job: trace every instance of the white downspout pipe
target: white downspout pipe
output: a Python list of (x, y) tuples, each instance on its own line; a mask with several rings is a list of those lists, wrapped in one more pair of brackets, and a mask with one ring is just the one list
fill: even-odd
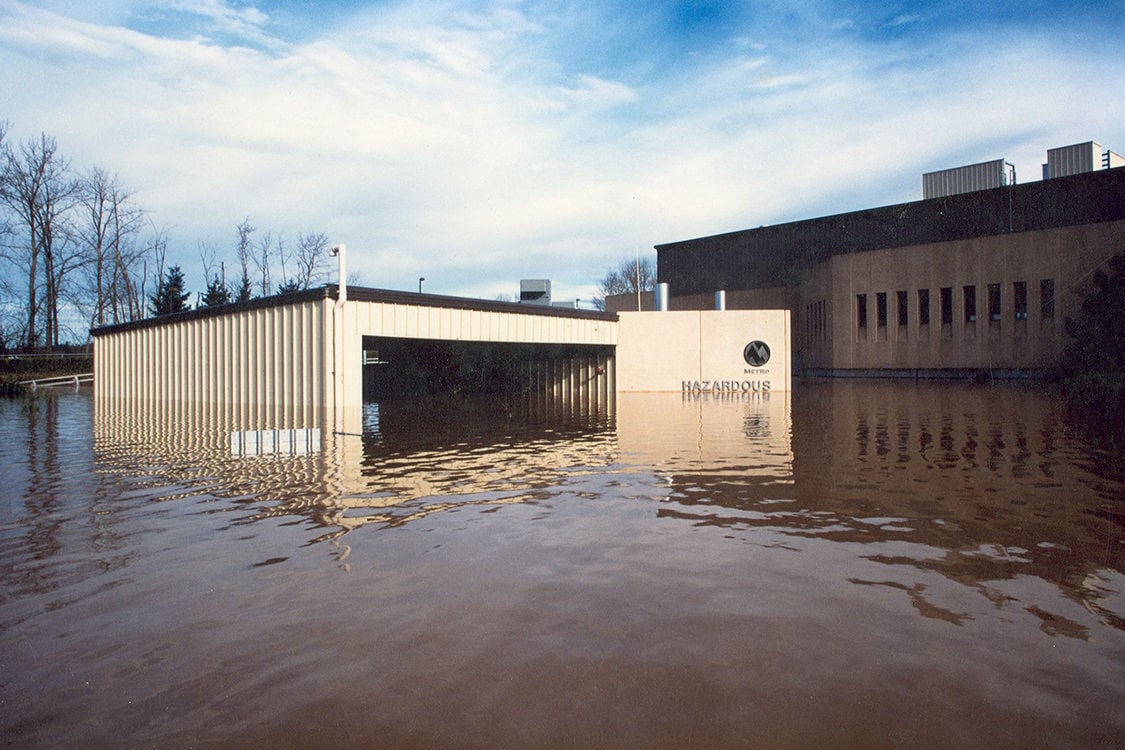
[(339, 275), (338, 280), (338, 297), (333, 308), (333, 382), (334, 386), (333, 401), (332, 405), (335, 418), (335, 431), (340, 432), (343, 428), (343, 406), (342, 401), (344, 396), (343, 367), (343, 309), (347, 299), (346, 264), (346, 245), (340, 244), (332, 247), (329, 254), (338, 258)]

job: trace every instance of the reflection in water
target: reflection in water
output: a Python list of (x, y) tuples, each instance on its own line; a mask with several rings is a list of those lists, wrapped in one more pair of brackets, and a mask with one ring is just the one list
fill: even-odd
[(164, 500), (204, 494), (233, 498), (253, 507), (239, 523), (302, 515), (327, 530), (313, 541), (329, 540), (368, 524), (396, 526), (463, 506), (493, 505), (534, 500), (539, 489), (552, 488), (584, 467), (606, 467), (614, 451), (610, 415), (585, 411), (581, 404), (564, 406), (535, 399), (466, 401), (459, 399), (366, 404), (361, 435), (335, 433), (326, 427), (257, 426), (252, 430), (232, 416), (173, 404), (162, 410), (101, 407), (95, 420), (95, 450), (105, 467), (130, 476), (151, 472), (178, 488)]
[(643, 464), (654, 466), (675, 490), (669, 497), (684, 505), (710, 504), (727, 505), (745, 500), (752, 502), (762, 497), (790, 497), (793, 493), (790, 403), (787, 393), (772, 394), (687, 394), (670, 398), (665, 394), (622, 394), (619, 399), (618, 432), (623, 455)]
[[(0, 479), (4, 488), (0, 508), (0, 572), (3, 582), (0, 603), (32, 595), (48, 596), (60, 607), (76, 594), (69, 588), (106, 571), (123, 569), (133, 556), (114, 523), (118, 486), (95, 473), (90, 452), (90, 402), (87, 397), (53, 396), (23, 400), (0, 399), (4, 439), (0, 443)], [(10, 614), (18, 620), (26, 615), (19, 606), (13, 606)]]
[(230, 455), (243, 458), (270, 455), (301, 455), (319, 453), (322, 449), (322, 437), (320, 428), (284, 429), (234, 431), (230, 433)]
[[(367, 404), (360, 434), (337, 434), (320, 415), (275, 425), (185, 408), (133, 411), (79, 394), (0, 402), (0, 477), (8, 491), (0, 511), (1, 734), (17, 745), (244, 746), (834, 746), (1110, 746), (1125, 733), (1119, 666), (1125, 662), (1125, 583), (1121, 483), (1116, 458), (1075, 430), (1059, 398), (1027, 389), (910, 383), (811, 382), (788, 394), (621, 394), (609, 413), (539, 400)], [(247, 435), (265, 430), (307, 437), (300, 450), (260, 449), (247, 451)]]
[[(1059, 402), (1021, 388), (963, 387), (893, 383), (827, 384), (808, 389), (795, 418), (795, 432), (803, 437), (793, 465), (797, 505), (815, 521), (806, 531), (835, 541), (881, 545), (867, 556), (884, 564), (932, 570), (975, 590), (1001, 607), (1008, 596), (1002, 582), (1031, 576), (1058, 586), (1061, 592), (1112, 627), (1125, 628), (1123, 614), (1103, 607), (1109, 594), (1105, 577), (1122, 571), (1122, 485), (1112, 478), (1092, 475), (1083, 468), (1087, 448), (1066, 441), (1065, 412)], [(1058, 614), (1039, 612), (1045, 627), (1066, 635), (1089, 638), (1089, 629)], [(925, 552), (920, 555), (902, 554), (905, 545)], [(830, 471), (822, 461), (830, 456)], [(938, 616), (951, 616), (930, 608)]]
[[(608, 415), (544, 405), (540, 400), (493, 400), (467, 401), (452, 399), (421, 403), (397, 402), (366, 405), (363, 436), (337, 436), (342, 465), (337, 496), (317, 510), (316, 521), (333, 530), (320, 539), (334, 538), (367, 524), (393, 527), (464, 507), (483, 507), (532, 501), (555, 492), (571, 478), (608, 466), (615, 450)], [(289, 513), (292, 509), (278, 506), (269, 512)]]

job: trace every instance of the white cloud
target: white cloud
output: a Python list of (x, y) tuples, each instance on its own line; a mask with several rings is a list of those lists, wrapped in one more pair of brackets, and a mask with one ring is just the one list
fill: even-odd
[[(411, 3), (367, 10), (298, 44), (267, 38), (256, 49), (142, 34), (116, 25), (98, 25), (0, 0), (0, 62), (10, 73), (0, 87), (16, 137), (47, 130), (76, 165), (100, 164), (121, 174), (158, 224), (172, 228), (172, 251), (190, 269), (200, 239), (228, 250), (243, 217), (274, 234), (321, 231), (349, 245), (349, 262), (370, 285), (412, 289), (423, 274), (429, 291), (490, 296), (517, 288), (519, 277), (551, 277), (560, 295), (586, 290), (617, 259), (666, 241), (916, 198), (922, 171), (992, 158), (1040, 160), (1047, 147), (1092, 138), (1122, 150), (1122, 105), (1087, 87), (1088, 60), (1048, 38), (962, 38), (868, 46), (842, 36), (808, 40), (747, 34), (717, 54), (665, 75), (614, 77), (565, 64), (548, 52), (561, 44), (547, 19), (530, 18), (513, 3), (468, 12), (452, 5)], [(198, 15), (246, 37), (268, 33), (270, 20), (259, 12), (216, 2), (183, 0), (165, 7)], [(1121, 79), (1123, 63), (1102, 60), (1103, 80)]]
[(922, 22), (924, 18), (917, 14), (901, 14), (888, 21), (886, 25), (890, 27), (909, 25)]

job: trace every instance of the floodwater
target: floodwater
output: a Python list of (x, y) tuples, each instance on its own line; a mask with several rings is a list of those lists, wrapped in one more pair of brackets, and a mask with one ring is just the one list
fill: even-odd
[(1057, 396), (1023, 387), (809, 381), (788, 397), (623, 395), (607, 415), (552, 404), (367, 405), (362, 434), (302, 433), (300, 446), (235, 444), (224, 420), (181, 414), (122, 416), (79, 393), (0, 402), (0, 740), (6, 747), (451, 747), (1089, 748), (1125, 746), (1125, 501), (1120, 446), (1086, 429)]

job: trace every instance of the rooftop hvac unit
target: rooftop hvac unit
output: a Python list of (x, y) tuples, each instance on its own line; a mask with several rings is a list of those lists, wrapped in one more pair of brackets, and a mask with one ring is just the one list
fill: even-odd
[(551, 282), (547, 279), (525, 279), (520, 281), (520, 302), (534, 304), (547, 305), (551, 305)]
[(1054, 178), (1090, 172), (1098, 168), (1101, 154), (1101, 146), (1092, 141), (1049, 149), (1047, 153), (1047, 174), (1049, 178)]
[(927, 199), (1001, 187), (1009, 185), (1009, 173), (1014, 184), (1014, 168), (1003, 159), (996, 160), (923, 174), (923, 198)]

